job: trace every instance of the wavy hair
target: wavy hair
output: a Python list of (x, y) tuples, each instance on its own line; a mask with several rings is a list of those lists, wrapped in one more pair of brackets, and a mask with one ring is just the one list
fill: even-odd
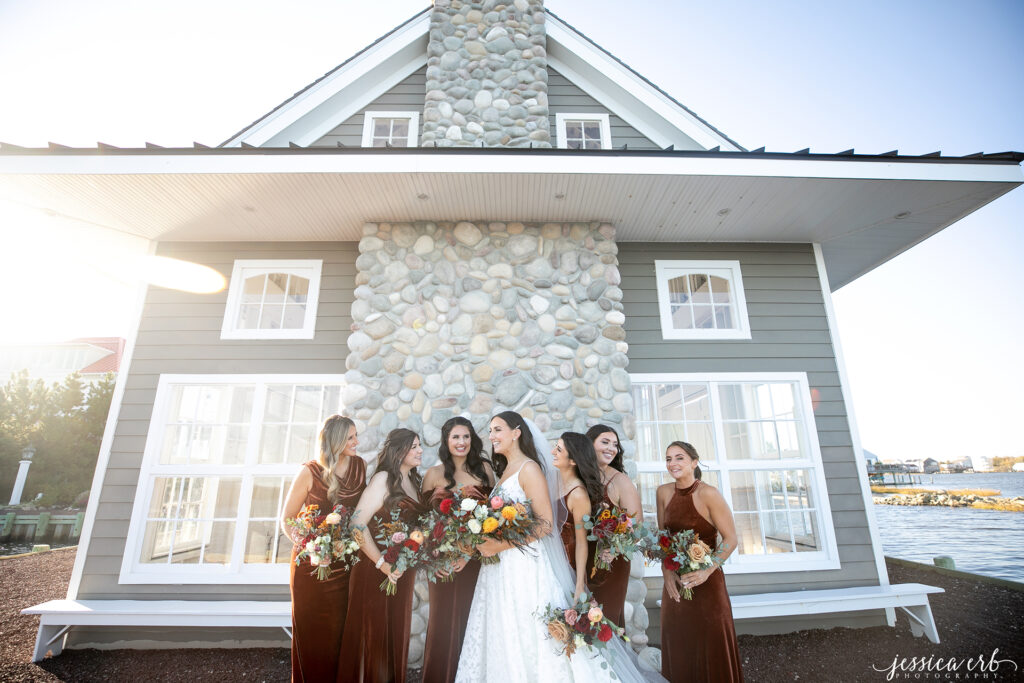
[(624, 463), (624, 453), (619, 436), (615, 429), (609, 426), (602, 424), (597, 424), (587, 429), (586, 436), (593, 443), (599, 436), (605, 433), (610, 433), (615, 434), (617, 454), (610, 463), (610, 467), (621, 472), (625, 472)]
[[(666, 455), (667, 453), (667, 449), (673, 446), (681, 448), (692, 461), (699, 461), (699, 455), (695, 448), (689, 443), (681, 441), (672, 441), (666, 448)], [(694, 474), (697, 480), (702, 480), (702, 473), (699, 464), (695, 469)]]
[(327, 489), (327, 498), (332, 506), (338, 505), (341, 501), (341, 481), (334, 473), (335, 468), (345, 447), (349, 435), (355, 428), (354, 422), (349, 418), (335, 414), (326, 419), (319, 433), (318, 439), (319, 445), (319, 452), (318, 461), (322, 468), (320, 477)]
[[(544, 466), (537, 454), (531, 431), (522, 416), (514, 411), (505, 411), (493, 416), (499, 418), (507, 424), (510, 429), (520, 429), (519, 447), (525, 456), (539, 465), (544, 472)], [(497, 477), (501, 477), (508, 463), (507, 457), (503, 454), (493, 452), (493, 446), (491, 461)]]
[[(387, 475), (387, 486), (388, 494), (385, 500), (384, 507), (390, 509), (394, 503), (407, 496), (402, 486), (402, 479), (401, 466), (405, 457), (411, 449), (418, 435), (410, 429), (398, 428), (389, 432), (377, 457), (377, 471), (384, 471)], [(421, 489), (421, 477), (417, 469), (413, 468), (409, 473), (410, 479), (417, 491)]]
[(441, 429), (441, 441), (438, 451), (438, 457), (443, 466), (445, 480), (449, 489), (455, 489), (456, 483), (454, 476), (456, 469), (454, 459), (448, 448), (448, 440), (453, 429), (457, 426), (464, 426), (469, 430), (470, 438), (470, 447), (466, 457), (466, 469), (471, 475), (485, 486), (489, 484), (487, 473), (485, 466), (486, 460), (483, 456), (483, 442), (473, 428), (472, 423), (466, 417), (456, 416), (445, 422)]
[(601, 481), (601, 475), (593, 442), (587, 435), (575, 432), (564, 432), (561, 437), (569, 458), (575, 465), (576, 472), (583, 484), (590, 499), (592, 512), (598, 509), (603, 499), (604, 491)]

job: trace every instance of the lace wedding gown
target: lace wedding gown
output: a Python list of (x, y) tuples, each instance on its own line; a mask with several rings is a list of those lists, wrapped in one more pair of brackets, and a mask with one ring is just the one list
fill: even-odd
[[(560, 652), (539, 615), (549, 603), (567, 608), (571, 600), (558, 577), (558, 571), (567, 571), (568, 566), (564, 556), (551, 552), (552, 545), (542, 539), (530, 544), (524, 551), (510, 550), (500, 553), (500, 563), (483, 566), (479, 575), (466, 629), (455, 683), (488, 683), (494, 681), (513, 681), (517, 682), (643, 680), (621, 647), (622, 655), (614, 657), (615, 675), (602, 654), (581, 647), (571, 659)], [(496, 492), (507, 500), (520, 502), (528, 499), (518, 479), (521, 469), (499, 486)], [(559, 567), (555, 562), (565, 563), (567, 567)], [(555, 537), (559, 549), (562, 543)]]

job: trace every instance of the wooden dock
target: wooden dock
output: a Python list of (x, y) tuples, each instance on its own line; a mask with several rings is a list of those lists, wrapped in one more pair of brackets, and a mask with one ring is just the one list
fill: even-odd
[(913, 473), (907, 472), (905, 467), (901, 465), (894, 465), (874, 463), (868, 463), (867, 470), (870, 484), (880, 486), (912, 486), (921, 483), (921, 475), (917, 473)]
[(81, 534), (84, 518), (84, 511), (59, 513), (50, 511), (26, 512), (8, 509), (0, 512), (0, 542), (17, 541), (40, 543), (55, 541), (77, 541)]

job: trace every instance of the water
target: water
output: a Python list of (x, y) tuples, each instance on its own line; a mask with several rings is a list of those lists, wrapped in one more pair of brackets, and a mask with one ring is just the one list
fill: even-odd
[[(902, 506), (874, 505), (885, 555), (930, 564), (936, 555), (952, 556), (959, 570), (1024, 582), (1024, 513), (964, 508), (950, 508), (934, 506)], [(998, 489), (1003, 497), (1024, 496), (1024, 473), (948, 474), (921, 475), (921, 484), (914, 484), (914, 488), (957, 489)]]
[[(5, 542), (0, 544), (0, 556), (15, 555), (31, 552), (34, 542)], [(47, 544), (53, 549), (66, 547), (76, 545), (76, 543), (58, 542), (51, 542)]]

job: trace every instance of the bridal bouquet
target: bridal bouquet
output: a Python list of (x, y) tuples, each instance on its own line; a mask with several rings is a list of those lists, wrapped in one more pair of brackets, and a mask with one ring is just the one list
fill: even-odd
[(548, 635), (559, 644), (560, 651), (570, 658), (576, 651), (585, 646), (589, 649), (604, 649), (612, 638), (617, 635), (628, 641), (624, 634), (624, 630), (605, 618), (602, 607), (594, 600), (588, 600), (584, 593), (577, 602), (568, 609), (551, 605), (547, 605), (540, 617), (547, 627)]
[[(380, 522), (375, 539), (383, 548), (383, 557), (392, 567), (392, 571), (404, 572), (418, 568), (428, 563), (428, 552), (424, 548), (426, 537), (420, 528), (410, 526), (399, 518), (399, 510), (392, 510), (390, 522)], [(397, 591), (397, 585), (387, 576), (379, 587), (388, 595), (394, 595)]]
[[(660, 561), (663, 567), (678, 574), (679, 576), (715, 566), (717, 557), (711, 547), (701, 540), (696, 532), (690, 529), (674, 533), (664, 530), (658, 530), (653, 543), (647, 544), (644, 549), (645, 555), (651, 559)], [(682, 588), (682, 597), (687, 600), (692, 600), (692, 588)]]
[(332, 574), (332, 564), (341, 564), (346, 570), (357, 562), (359, 546), (353, 537), (351, 525), (351, 513), (342, 505), (337, 505), (329, 514), (321, 514), (319, 505), (314, 504), (302, 507), (296, 518), (286, 520), (287, 526), (292, 530), (291, 537), (300, 548), (295, 558), (296, 566), (307, 560), (313, 568), (312, 574), (319, 580), (326, 580)]
[[(517, 502), (507, 501), (499, 495), (493, 495), (488, 501), (479, 501), (470, 497), (462, 498), (458, 496), (442, 500), (439, 505), (439, 512), (446, 525), (446, 537), (467, 556), (473, 554), (477, 545), (488, 539), (508, 542), (514, 547), (521, 549), (530, 543), (540, 524), (533, 516), (529, 501)], [(479, 558), (483, 564), (493, 564), (500, 561), (498, 556)]]
[(596, 541), (595, 554), (591, 579), (598, 570), (609, 570), (613, 561), (618, 557), (631, 558), (634, 552), (642, 550), (645, 536), (651, 532), (619, 507), (604, 505), (602, 511), (595, 516), (585, 515), (583, 519), (584, 526), (588, 533), (587, 541)]

